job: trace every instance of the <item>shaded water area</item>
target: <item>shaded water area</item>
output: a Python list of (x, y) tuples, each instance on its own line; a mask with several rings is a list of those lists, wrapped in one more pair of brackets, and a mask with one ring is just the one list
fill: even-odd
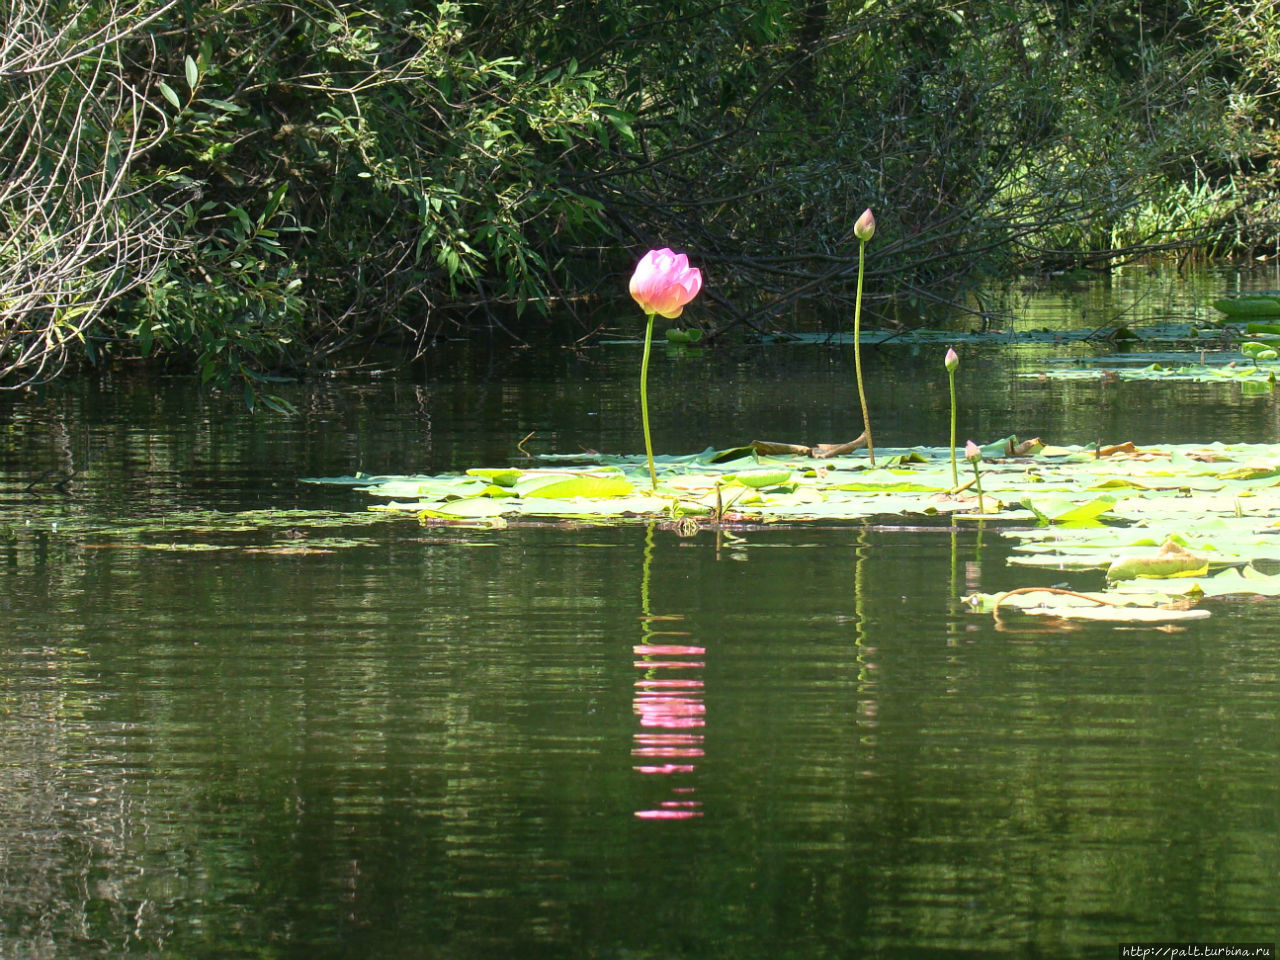
[[(1052, 625), (968, 614), (959, 597), (1036, 582), (1097, 588), (1101, 575), (1014, 571), (998, 527), (903, 521), (766, 528), (680, 537), (665, 528), (548, 523), (500, 530), (419, 525), (413, 518), (366, 516), (360, 493), (298, 484), (299, 476), (424, 472), (509, 464), (520, 452), (639, 451), (635, 343), (513, 349), (466, 341), (440, 345), (422, 368), (368, 381), (286, 386), (298, 417), (258, 417), (181, 379), (118, 376), (0, 402), (0, 957), (712, 958), (1113, 956), (1119, 940), (1276, 941), (1280, 901), (1280, 640), (1275, 600), (1210, 601), (1213, 617), (1180, 630)], [(1273, 396), (1242, 396), (1238, 385), (1043, 380), (1018, 376), (1066, 354), (1108, 349), (1088, 344), (988, 345), (962, 351), (960, 437), (1040, 436), (1054, 443), (1280, 440)], [(766, 439), (806, 442), (851, 440), (859, 423), (848, 348), (808, 345), (722, 347), (697, 356), (657, 353), (650, 390), (656, 446), (677, 453)], [(940, 347), (899, 344), (864, 352), (877, 440), (884, 447), (945, 443), (948, 401)], [(1052, 290), (1018, 304), (1019, 323), (1073, 325), (1137, 301), (1153, 314), (1202, 306), (1181, 282), (1134, 295), (1121, 282)]]

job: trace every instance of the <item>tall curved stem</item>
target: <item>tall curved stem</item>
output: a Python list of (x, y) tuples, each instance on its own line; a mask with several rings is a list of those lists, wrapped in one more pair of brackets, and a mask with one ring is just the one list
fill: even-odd
[(642, 414), (642, 422), (646, 451), (651, 482), (651, 489), (656, 490), (656, 473), (651, 440), (647, 396), (647, 382), (652, 333), (655, 318), (655, 314), (651, 313), (647, 315), (647, 323), (641, 372), (640, 391)]
[(953, 489), (958, 486), (958, 476), (956, 452), (956, 423), (957, 411), (955, 381), (954, 371), (948, 370), (950, 390), (950, 460), (953, 485)]
[(859, 265), (855, 307), (854, 330), (854, 346), (855, 370), (858, 393), (862, 411), (863, 425), (870, 465), (875, 468), (875, 455), (867, 403), (863, 383), (860, 349), (860, 327), (861, 303), (863, 286), (866, 242), (860, 239), (859, 258)]

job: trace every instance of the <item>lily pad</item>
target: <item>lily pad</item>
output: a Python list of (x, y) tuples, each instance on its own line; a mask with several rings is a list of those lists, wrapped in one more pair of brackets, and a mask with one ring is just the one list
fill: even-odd
[(1211, 616), (1210, 611), (1190, 607), (1186, 601), (1158, 593), (1142, 593), (1118, 594), (1074, 591), (1052, 587), (1024, 587), (993, 595), (975, 594), (964, 599), (966, 604), (972, 612), (990, 613), (998, 618), (1002, 609), (1012, 609), (1030, 615), (1072, 620), (1085, 620), (1118, 623), (1161, 624), (1181, 621), (1205, 619)]
[(1044, 499), (1030, 497), (1023, 499), (1022, 504), (1032, 511), (1038, 519), (1045, 523), (1076, 524), (1094, 521), (1108, 512), (1116, 505), (1117, 497), (1104, 495), (1082, 503), (1063, 497)]
[(703, 331), (699, 329), (690, 329), (668, 328), (665, 333), (666, 338), (669, 342), (677, 344), (691, 344), (699, 342), (702, 339)]
[(527, 498), (566, 499), (581, 498), (606, 499), (629, 496), (635, 491), (633, 484), (621, 476), (576, 475), (572, 476), (551, 476), (526, 477), (515, 485), (520, 496)]
[(780, 485), (791, 479), (792, 471), (788, 468), (782, 469), (746, 471), (736, 474), (733, 479), (746, 486), (758, 489)]
[[(347, 485), (405, 514), (426, 510), (459, 517), (558, 515), (615, 519), (660, 517), (682, 512), (714, 516), (731, 510), (734, 521), (802, 522), (900, 515), (931, 516), (942, 514), (1031, 530), (1048, 523), (1064, 548), (1096, 552), (1096, 546), (1062, 537), (1074, 525), (1142, 525), (1156, 548), (1171, 534), (1209, 531), (1213, 523), (1234, 524), (1216, 556), (1242, 562), (1278, 552), (1280, 529), (1263, 536), (1259, 527), (1280, 513), (1280, 445), (1208, 444), (1151, 447), (1127, 442), (1086, 446), (1037, 445), (1027, 449), (1012, 437), (986, 444), (989, 454), (980, 464), (986, 511), (980, 513), (974, 484), (952, 491), (949, 451), (945, 447), (881, 448), (875, 469), (861, 450), (821, 460), (805, 454), (760, 454), (754, 444), (687, 455), (655, 457), (659, 489), (651, 496), (645, 457), (596, 455), (574, 457), (578, 465), (529, 470), (505, 466), (444, 475), (320, 478), (310, 482)], [(566, 463), (567, 457), (545, 457), (547, 464)], [(808, 446), (771, 444), (772, 449)]]
[(1106, 575), (1109, 581), (1141, 578), (1166, 578), (1200, 576), (1208, 573), (1209, 563), (1207, 558), (1189, 551), (1170, 539), (1154, 554), (1124, 556), (1116, 559), (1108, 567)]
[(1256, 295), (1242, 295), (1217, 299), (1213, 303), (1214, 308), (1232, 318), (1240, 318), (1266, 316), (1280, 316), (1280, 300), (1275, 297)]

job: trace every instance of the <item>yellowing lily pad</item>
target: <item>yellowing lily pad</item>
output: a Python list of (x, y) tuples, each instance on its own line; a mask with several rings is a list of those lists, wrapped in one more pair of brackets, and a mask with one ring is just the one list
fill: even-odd
[(1127, 623), (1160, 624), (1206, 619), (1211, 616), (1211, 612), (1203, 609), (1096, 607), (1066, 608), (1038, 607), (1024, 611), (1032, 615), (1060, 617), (1066, 619)]
[(473, 468), (466, 471), (467, 475), (488, 480), (495, 485), (508, 488), (513, 487), (522, 476), (522, 471), (512, 468), (500, 469), (480, 468)]
[(966, 598), (965, 602), (972, 611), (990, 613), (998, 617), (1002, 609), (1009, 608), (1030, 615), (1072, 620), (1084, 620), (1121, 623), (1160, 624), (1188, 620), (1205, 619), (1211, 615), (1210, 611), (1190, 608), (1186, 601), (1160, 593), (1136, 593), (1120, 594), (1074, 591), (1053, 587), (1023, 587), (995, 595), (976, 594)]
[(631, 482), (620, 476), (598, 476), (585, 475), (527, 477), (517, 485), (517, 491), (524, 498), (568, 499), (579, 498), (605, 499), (630, 496), (635, 488)]
[(1156, 554), (1119, 557), (1108, 567), (1106, 575), (1108, 580), (1124, 580), (1140, 578), (1165, 578), (1201, 576), (1208, 572), (1209, 562), (1207, 558), (1190, 552), (1173, 541), (1167, 541)]
[(1061, 498), (1053, 499), (1027, 498), (1023, 500), (1023, 505), (1029, 509), (1043, 522), (1067, 524), (1082, 523), (1095, 520), (1109, 511), (1118, 502), (1115, 496), (1103, 495), (1082, 503)]
[(738, 472), (735, 477), (737, 482), (749, 487), (760, 489), (779, 485), (785, 483), (791, 479), (792, 472), (789, 468)]

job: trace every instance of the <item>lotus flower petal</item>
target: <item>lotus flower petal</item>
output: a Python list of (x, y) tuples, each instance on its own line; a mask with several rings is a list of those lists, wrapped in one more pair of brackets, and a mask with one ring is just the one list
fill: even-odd
[(646, 314), (659, 314), (669, 319), (680, 317), (684, 306), (698, 294), (702, 285), (701, 270), (689, 266), (687, 254), (678, 254), (667, 248), (649, 251), (637, 264), (629, 285), (630, 293)]

